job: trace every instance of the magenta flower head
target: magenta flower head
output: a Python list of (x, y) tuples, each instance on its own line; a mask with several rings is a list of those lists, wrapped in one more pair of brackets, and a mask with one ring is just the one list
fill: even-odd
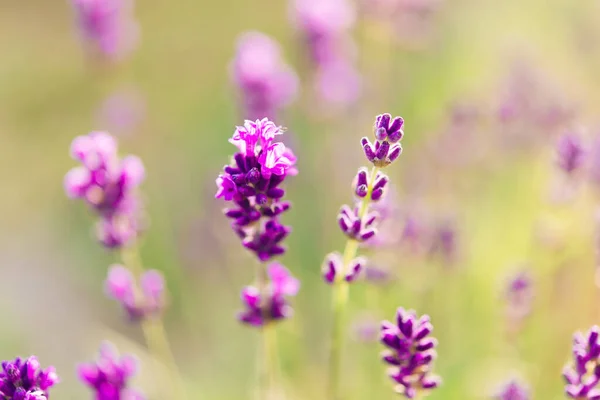
[(439, 386), (441, 379), (431, 373), (433, 362), (437, 355), (435, 349), (438, 341), (430, 336), (433, 329), (429, 316), (425, 315), (418, 319), (414, 311), (406, 311), (402, 308), (398, 308), (396, 316), (396, 323), (384, 321), (381, 328), (381, 342), (388, 349), (381, 354), (384, 362), (390, 365), (389, 375), (397, 384), (396, 390), (407, 398), (414, 399), (419, 393), (426, 392)]
[(599, 362), (600, 354), (600, 344), (599, 339), (600, 329), (598, 326), (594, 326), (585, 334), (581, 332), (576, 332), (573, 338), (573, 345), (572, 347), (573, 359), (572, 363), (566, 366), (563, 371), (563, 376), (566, 382), (565, 391), (570, 398), (579, 400), (581, 399), (600, 400), (600, 389), (596, 387), (600, 381), (600, 366)]
[(94, 391), (95, 399), (100, 400), (144, 400), (145, 397), (128, 387), (128, 382), (137, 371), (137, 360), (131, 356), (123, 356), (119, 357), (117, 350), (111, 343), (106, 342), (101, 345), (98, 360), (93, 363), (81, 364), (78, 368), (78, 373), (80, 380)]
[(122, 305), (131, 320), (137, 320), (159, 316), (164, 308), (165, 304), (164, 293), (164, 279), (161, 273), (155, 270), (146, 270), (139, 279), (139, 285), (130, 270), (121, 265), (113, 265), (109, 267), (108, 275), (105, 285), (107, 295), (116, 300)]
[(294, 175), (298, 172), (295, 167), (296, 158), (290, 149), (280, 142), (275, 142), (275, 138), (283, 133), (283, 129), (266, 119), (245, 122), (244, 126), (238, 127), (230, 141), (240, 151), (234, 155), (232, 164), (225, 166), (223, 173), (216, 180), (218, 189), (215, 197), (233, 203), (233, 207), (225, 210), (225, 215), (232, 220), (232, 227), (242, 240), (244, 246), (255, 254), (260, 261), (266, 261), (275, 256), (285, 252), (282, 242), (292, 230), (279, 222), (278, 217), (290, 208), (290, 203), (282, 200), (285, 192), (281, 185), (288, 175)]
[(578, 135), (572, 134), (565, 134), (559, 138), (556, 149), (557, 153), (557, 164), (567, 174), (572, 174), (582, 166), (586, 157), (586, 150), (585, 150), (581, 139)]
[(322, 269), (323, 277), (326, 283), (332, 284), (339, 280), (344, 280), (347, 282), (353, 282), (359, 278), (367, 263), (366, 257), (358, 257), (351, 261), (348, 268), (348, 271), (344, 271), (343, 259), (340, 253), (335, 252), (327, 255), (323, 264)]
[(241, 298), (245, 306), (245, 310), (239, 314), (240, 321), (251, 326), (262, 326), (267, 323), (282, 320), (290, 317), (294, 312), (287, 302), (286, 297), (295, 296), (299, 290), (300, 284), (283, 265), (276, 263), (272, 263), (267, 267), (267, 272), (270, 282), (266, 290), (262, 294), (257, 287), (251, 286), (244, 288)]
[(363, 150), (367, 159), (377, 167), (383, 168), (395, 161), (402, 152), (402, 147), (399, 142), (402, 138), (404, 134), (403, 130), (404, 120), (400, 117), (392, 118), (390, 114), (383, 114), (376, 117), (374, 128), (375, 138), (375, 142), (371, 143), (369, 139), (365, 137), (361, 139)]
[(237, 52), (231, 66), (231, 79), (239, 91), (245, 117), (254, 119), (267, 117), (275, 118), (278, 111), (293, 101), (298, 89), (298, 78), (294, 71), (283, 61), (279, 44), (266, 35), (256, 32), (250, 32), (241, 36), (238, 41)]
[(123, 57), (133, 50), (139, 38), (139, 27), (133, 16), (133, 0), (71, 0), (80, 34), (84, 42), (89, 46), (92, 51), (110, 59), (117, 59)]
[(64, 184), (66, 193), (70, 198), (81, 199), (102, 218), (97, 227), (100, 241), (108, 248), (119, 247), (127, 243), (136, 236), (139, 226), (139, 216), (141, 205), (137, 196), (137, 188), (144, 179), (145, 175), (144, 166), (138, 157), (130, 155), (119, 159), (116, 140), (106, 132), (92, 132), (88, 135), (76, 137), (71, 144), (71, 157), (83, 164), (70, 170), (65, 177)]
[(346, 0), (296, 0), (291, 3), (291, 18), (299, 32), (301, 33), (311, 56), (314, 62), (319, 65), (327, 63), (333, 59), (337, 59), (340, 52), (341, 39), (345, 37), (353, 26), (356, 19), (356, 13), (350, 2)]
[(530, 398), (529, 390), (522, 384), (515, 380), (511, 380), (502, 387), (501, 389), (494, 397), (495, 400), (529, 400)]
[(53, 366), (42, 371), (40, 364), (34, 355), (26, 359), (17, 358), (13, 361), (3, 361), (0, 373), (0, 398), (10, 400), (47, 400), (49, 397), (49, 389), (60, 381)]

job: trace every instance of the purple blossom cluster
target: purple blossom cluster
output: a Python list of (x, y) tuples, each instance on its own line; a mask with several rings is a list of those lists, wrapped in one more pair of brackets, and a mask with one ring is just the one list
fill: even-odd
[(92, 389), (96, 400), (143, 400), (146, 398), (142, 394), (130, 388), (128, 382), (137, 373), (137, 361), (134, 357), (127, 355), (119, 357), (117, 350), (112, 344), (106, 342), (101, 345), (99, 352), (99, 358), (94, 362), (79, 365), (78, 369), (79, 379)]
[(78, 29), (84, 42), (94, 54), (98, 54), (109, 59), (118, 59), (124, 57), (134, 49), (139, 39), (139, 26), (133, 15), (133, 0), (71, 0), (74, 11)]
[(3, 361), (0, 373), (0, 398), (8, 400), (47, 400), (49, 397), (49, 389), (60, 381), (53, 366), (42, 370), (39, 362), (34, 355), (26, 359), (17, 358), (13, 361)]
[(529, 390), (523, 385), (516, 380), (511, 380), (504, 385), (501, 389), (494, 397), (495, 400), (529, 400), (530, 398)]
[(419, 393), (433, 389), (439, 386), (441, 379), (431, 373), (433, 362), (437, 356), (435, 349), (438, 341), (430, 336), (433, 329), (429, 316), (425, 315), (419, 318), (413, 310), (409, 311), (399, 308), (396, 314), (396, 322), (383, 321), (381, 329), (381, 342), (387, 349), (382, 355), (384, 362), (390, 365), (389, 375), (397, 384), (396, 390), (407, 398), (412, 399), (417, 397)]
[[(296, 174), (296, 158), (291, 150), (282, 143), (275, 141), (276, 136), (283, 134), (284, 129), (265, 118), (257, 121), (245, 121), (244, 125), (237, 127), (230, 141), (240, 150), (233, 156), (232, 164), (226, 166), (216, 181), (218, 189), (215, 196), (233, 204), (233, 207), (225, 209), (224, 214), (232, 220), (231, 226), (241, 239), (244, 247), (254, 253), (260, 262), (265, 262), (285, 252), (283, 241), (291, 233), (291, 228), (280, 223), (279, 216), (290, 208), (290, 203), (282, 200), (286, 192), (281, 186), (287, 176)], [(257, 307), (268, 308), (284, 299), (271, 275), (270, 289), (265, 293), (253, 293), (252, 289), (246, 289), (242, 295), (246, 308), (253, 311)], [(245, 318), (243, 313), (241, 320), (255, 326), (256, 318)], [(283, 267), (272, 267), (273, 273), (282, 273)], [(264, 311), (264, 315), (271, 315), (271, 311)], [(285, 309), (284, 304), (276, 309)], [(285, 295), (294, 295), (287, 291)]]
[(140, 220), (141, 204), (136, 192), (145, 175), (144, 166), (138, 157), (130, 155), (119, 159), (117, 144), (114, 138), (106, 132), (92, 132), (88, 135), (75, 138), (72, 143), (70, 152), (72, 157), (82, 164), (70, 170), (65, 177), (64, 183), (66, 194), (71, 198), (84, 200), (100, 219), (97, 224), (97, 238), (107, 248), (119, 248), (133, 242), (141, 228)]
[(165, 289), (164, 279), (161, 273), (155, 270), (145, 270), (139, 279), (139, 286), (131, 271), (122, 265), (113, 265), (109, 267), (108, 275), (105, 285), (107, 295), (118, 301), (126, 312), (129, 318), (134, 321), (154, 317), (159, 317), (164, 309), (165, 304), (164, 293)]
[(267, 273), (269, 280), (266, 290), (261, 291), (257, 286), (248, 286), (243, 289), (241, 297), (246, 309), (239, 314), (239, 319), (244, 323), (254, 326), (261, 326), (268, 322), (280, 320), (290, 317), (294, 312), (287, 302), (286, 297), (296, 295), (299, 289), (300, 285), (299, 281), (293, 277), (287, 268), (277, 262), (273, 262), (267, 266)]
[(556, 149), (557, 155), (557, 163), (560, 169), (570, 176), (582, 167), (586, 157), (586, 151), (580, 137), (573, 133), (566, 133), (559, 138)]
[[(399, 142), (403, 136), (403, 120), (400, 116), (392, 119), (391, 114), (383, 114), (376, 117), (374, 128), (375, 142), (373, 143), (366, 137), (361, 139), (361, 145), (368, 161), (373, 164), (371, 173), (367, 168), (360, 168), (353, 182), (353, 190), (357, 200), (354, 206), (343, 205), (337, 216), (337, 222), (342, 232), (352, 241), (369, 244), (373, 241), (377, 234), (381, 217), (377, 209), (376, 205), (384, 199), (387, 192), (389, 178), (379, 169), (387, 166), (397, 159), (401, 152), (402, 148)], [(323, 264), (322, 271), (325, 282), (330, 284), (343, 281), (352, 282), (356, 280), (364, 269), (367, 260), (361, 257), (353, 260), (345, 260), (337, 253), (331, 253), (326, 256)]]
[(600, 380), (600, 340), (599, 342), (600, 328), (594, 325), (587, 333), (576, 332), (573, 338), (573, 344), (572, 349), (573, 359), (572, 363), (566, 366), (563, 371), (563, 376), (566, 382), (565, 392), (570, 398), (579, 400), (581, 399), (596, 400), (600, 400), (600, 388), (597, 387)]
[(238, 38), (237, 51), (231, 66), (231, 78), (240, 93), (240, 101), (245, 118), (253, 119), (266, 117), (276, 118), (279, 110), (293, 101), (298, 91), (298, 79), (295, 73), (283, 60), (278, 43), (268, 36), (258, 32), (249, 32)]
[(350, 32), (356, 20), (356, 11), (349, 0), (296, 0), (291, 2), (291, 18), (302, 36), (310, 57), (315, 67), (315, 83), (317, 92), (323, 100), (329, 103), (342, 105), (354, 102), (360, 94), (361, 84), (361, 78), (353, 63), (353, 55), (356, 51)]

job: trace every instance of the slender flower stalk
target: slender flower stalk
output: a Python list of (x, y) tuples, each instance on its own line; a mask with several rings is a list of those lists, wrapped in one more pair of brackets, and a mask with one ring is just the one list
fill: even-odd
[(173, 394), (182, 399), (186, 398), (185, 390), (172, 355), (161, 318), (164, 302), (164, 279), (158, 271), (145, 271), (138, 252), (137, 239), (143, 229), (142, 204), (137, 193), (139, 187), (145, 176), (144, 165), (138, 157), (129, 155), (123, 158), (119, 158), (117, 142), (111, 135), (105, 132), (93, 132), (88, 135), (75, 138), (71, 146), (71, 156), (83, 164), (72, 169), (67, 173), (64, 183), (66, 192), (69, 197), (84, 200), (92, 211), (98, 216), (97, 231), (98, 239), (107, 249), (120, 251), (123, 265), (111, 267), (106, 284), (107, 294), (121, 303), (131, 320), (139, 322), (144, 334), (150, 352), (158, 359), (166, 363), (169, 368)]
[(343, 254), (332, 253), (326, 256), (323, 266), (323, 275), (325, 282), (334, 285), (332, 295), (333, 323), (331, 334), (331, 345), (329, 365), (328, 398), (332, 400), (340, 400), (342, 355), (344, 344), (345, 320), (345, 311), (349, 296), (349, 284), (357, 279), (363, 270), (366, 263), (365, 258), (355, 258), (361, 243), (373, 238), (377, 232), (378, 215), (376, 211), (371, 210), (371, 204), (383, 198), (389, 178), (379, 170), (390, 164), (400, 155), (402, 148), (399, 142), (403, 135), (403, 120), (399, 117), (392, 119), (389, 114), (383, 114), (376, 117), (374, 131), (376, 140), (373, 145), (366, 137), (360, 141), (367, 158), (373, 165), (369, 173), (364, 167), (359, 170), (353, 186), (358, 200), (354, 208), (344, 205), (338, 215), (338, 223), (343, 233), (348, 237)]
[(291, 204), (283, 199), (285, 192), (281, 185), (288, 175), (294, 175), (298, 172), (295, 167), (296, 158), (290, 149), (280, 142), (275, 142), (275, 137), (283, 134), (284, 128), (275, 125), (268, 118), (255, 121), (245, 121), (244, 125), (237, 127), (230, 141), (240, 150), (233, 156), (231, 164), (224, 167), (223, 172), (216, 180), (218, 189), (215, 197), (233, 203), (235, 207), (225, 209), (224, 214), (232, 220), (231, 226), (241, 239), (243, 246), (254, 254), (259, 262), (256, 274), (256, 286), (248, 286), (243, 289), (241, 298), (245, 308), (238, 316), (239, 320), (246, 325), (261, 328), (263, 341), (259, 356), (262, 360), (258, 385), (259, 398), (266, 399), (272, 394), (276, 384), (275, 380), (278, 373), (275, 322), (290, 317), (293, 311), (285, 299), (290, 296), (295, 296), (299, 288), (299, 283), (282, 264), (274, 262), (267, 264), (273, 257), (284, 254), (286, 250), (282, 241), (291, 233), (291, 228), (280, 223), (279, 216), (290, 208)]

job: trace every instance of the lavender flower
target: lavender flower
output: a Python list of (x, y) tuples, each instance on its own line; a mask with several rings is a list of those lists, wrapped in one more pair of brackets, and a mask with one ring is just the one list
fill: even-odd
[(133, 0), (71, 0), (80, 33), (84, 42), (89, 45), (92, 50), (110, 59), (122, 58), (134, 49), (139, 37), (139, 27), (133, 16)]
[(388, 349), (382, 355), (384, 362), (390, 365), (390, 377), (398, 384), (396, 390), (407, 398), (411, 399), (416, 397), (418, 393), (436, 388), (440, 383), (439, 377), (431, 374), (432, 364), (437, 355), (435, 348), (437, 344), (437, 340), (429, 336), (433, 328), (428, 315), (417, 318), (415, 311), (407, 311), (398, 307), (395, 324), (388, 321), (382, 322), (381, 335), (381, 341)]
[(291, 17), (297, 28), (302, 34), (311, 56), (313, 60), (316, 64), (324, 64), (339, 58), (340, 48), (341, 42), (346, 36), (356, 20), (356, 14), (350, 2), (343, 0), (296, 0), (292, 2)]
[(565, 391), (570, 398), (596, 400), (600, 399), (600, 389), (596, 387), (600, 381), (600, 367), (599, 363), (600, 351), (600, 345), (599, 338), (600, 328), (594, 325), (585, 335), (580, 332), (576, 332), (573, 338), (573, 363), (565, 367), (563, 371), (563, 376), (566, 382)]
[(332, 284), (341, 279), (345, 280), (347, 282), (352, 282), (356, 280), (364, 269), (367, 261), (364, 257), (360, 257), (356, 258), (350, 262), (348, 270), (342, 275), (344, 269), (344, 265), (341, 253), (335, 252), (327, 255), (323, 264), (322, 269), (323, 276), (326, 283)]
[(270, 281), (265, 290), (261, 291), (256, 286), (249, 286), (243, 289), (241, 297), (246, 309), (237, 316), (241, 322), (253, 326), (262, 326), (267, 323), (288, 318), (293, 314), (293, 310), (287, 303), (286, 297), (295, 296), (299, 289), (300, 284), (283, 265), (276, 263), (271, 263), (267, 268), (267, 273)]
[(49, 396), (48, 390), (60, 381), (53, 366), (42, 370), (36, 356), (31, 356), (26, 359), (17, 358), (13, 361), (2, 361), (2, 371), (0, 371), (0, 398), (10, 400), (47, 400)]
[(232, 81), (239, 90), (245, 117), (253, 119), (266, 117), (275, 118), (280, 108), (284, 107), (293, 101), (298, 89), (298, 79), (294, 71), (283, 61), (279, 45), (271, 38), (261, 33), (255, 32), (250, 32), (241, 36), (238, 41), (237, 52), (231, 66)]
[(141, 204), (136, 195), (137, 188), (144, 179), (144, 166), (138, 157), (130, 155), (120, 159), (117, 153), (117, 144), (114, 138), (106, 132), (92, 132), (88, 135), (75, 138), (71, 145), (71, 156), (83, 164), (72, 169), (65, 176), (64, 184), (66, 193), (70, 197), (84, 200), (101, 218), (97, 226), (99, 240), (108, 248), (120, 247), (126, 244), (136, 236), (140, 228), (140, 220)]
[(101, 345), (99, 353), (99, 359), (93, 363), (83, 364), (78, 367), (78, 372), (80, 380), (94, 391), (96, 400), (145, 400), (144, 396), (128, 387), (128, 381), (137, 372), (137, 360), (131, 356), (123, 356), (119, 357), (117, 350), (112, 344), (106, 342)]
[(366, 157), (375, 166), (380, 168), (385, 167), (395, 161), (402, 152), (402, 147), (399, 142), (403, 136), (403, 127), (404, 121), (400, 116), (392, 119), (390, 114), (380, 114), (376, 119), (374, 127), (374, 131), (376, 140), (373, 145), (366, 136), (360, 140)]
[(376, 235), (377, 231), (376, 224), (379, 214), (374, 211), (365, 213), (361, 218), (359, 203), (353, 209), (346, 205), (342, 206), (337, 216), (338, 224), (343, 233), (351, 239), (361, 242), (367, 241)]
[(532, 278), (528, 271), (521, 271), (509, 278), (505, 292), (505, 296), (507, 303), (507, 311), (509, 319), (514, 323), (518, 323), (531, 312), (533, 297), (533, 285)]
[(363, 198), (367, 196), (369, 186), (373, 186), (370, 195), (370, 200), (374, 202), (379, 201), (384, 195), (384, 191), (389, 179), (386, 175), (381, 172), (378, 172), (373, 182), (369, 182), (369, 178), (368, 175), (369, 171), (364, 167), (359, 170), (356, 177), (354, 185), (355, 189), (355, 193), (358, 197)]
[(121, 265), (113, 265), (109, 267), (108, 275), (105, 285), (106, 291), (108, 295), (118, 301), (123, 307), (127, 313), (130, 319), (135, 320), (152, 317), (159, 316), (164, 308), (164, 279), (161, 273), (155, 270), (146, 270), (139, 279), (139, 288), (132, 273), (125, 267)]
[(574, 134), (565, 134), (559, 138), (557, 145), (557, 164), (567, 174), (572, 174), (581, 167), (585, 160), (586, 152), (580, 137)]
[(512, 380), (505, 384), (496, 396), (494, 396), (494, 399), (499, 400), (528, 400), (530, 397), (528, 389), (517, 381), (516, 380)]
[(215, 197), (234, 203), (236, 207), (225, 209), (225, 215), (232, 220), (232, 227), (242, 240), (243, 246), (255, 253), (259, 261), (266, 261), (285, 252), (282, 242), (292, 230), (288, 227), (283, 225), (278, 221), (278, 216), (290, 208), (290, 203), (280, 200), (286, 195), (281, 186), (287, 176), (296, 174), (295, 164), (296, 159), (291, 150), (282, 143), (273, 140), (283, 133), (283, 129), (266, 119), (245, 122), (244, 126), (237, 128), (230, 142), (238, 147), (239, 152), (234, 155), (232, 164), (225, 167), (223, 172), (216, 180), (218, 189)]

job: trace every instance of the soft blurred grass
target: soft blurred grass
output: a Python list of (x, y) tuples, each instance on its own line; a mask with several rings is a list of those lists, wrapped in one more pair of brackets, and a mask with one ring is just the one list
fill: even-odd
[[(4, 299), (0, 308), (6, 323), (0, 338), (1, 358), (37, 353), (43, 364), (56, 363), (64, 383), (56, 389), (55, 398), (81, 398), (86, 391), (75, 380), (73, 363), (92, 358), (100, 338), (112, 339), (125, 349), (139, 353), (139, 331), (120, 320), (116, 305), (104, 298), (100, 286), (108, 264), (117, 259), (96, 246), (90, 233), (91, 218), (80, 205), (65, 201), (61, 184), (63, 175), (73, 164), (66, 154), (71, 138), (94, 129), (94, 111), (104, 97), (125, 84), (135, 84), (146, 97), (148, 116), (137, 134), (122, 139), (122, 150), (140, 155), (147, 165), (148, 179), (144, 186), (152, 224), (141, 249), (146, 265), (166, 271), (173, 302), (167, 321), (177, 354), (196, 398), (247, 399), (254, 376), (256, 333), (235, 323), (239, 289), (252, 280), (253, 262), (219, 220), (212, 197), (212, 181), (232, 150), (226, 139), (239, 120), (226, 72), (238, 33), (254, 28), (273, 35), (285, 45), (288, 59), (301, 62), (284, 3), (261, 0), (252, 2), (138, 1), (137, 12), (143, 31), (143, 42), (131, 61), (108, 71), (85, 64), (64, 2), (0, 0), (0, 177), (4, 187), (0, 202), (0, 253)], [(542, 66), (570, 96), (579, 99), (584, 118), (594, 121), (598, 100), (598, 2), (546, 1), (461, 1), (444, 3), (430, 47), (421, 53), (395, 47), (378, 28), (368, 26), (357, 35), (362, 48), (360, 64), (368, 74), (368, 97), (358, 116), (341, 114), (342, 123), (306, 119), (300, 100), (285, 121), (294, 137), (302, 173), (289, 185), (295, 209), (285, 219), (295, 227), (284, 262), (302, 279), (303, 289), (295, 301), (296, 317), (280, 327), (281, 356), (291, 399), (322, 398), (329, 323), (329, 288), (322, 284), (318, 270), (324, 253), (341, 247), (343, 239), (334, 225), (338, 205), (350, 200), (349, 182), (362, 160), (356, 140), (368, 132), (373, 114), (388, 110), (407, 119), (404, 158), (389, 172), (397, 182), (408, 181), (408, 175), (418, 173), (406, 166), (428, 164), (416, 150), (442, 124), (449, 103), (458, 98), (492, 99), (511, 58), (523, 55)], [(424, 198), (433, 212), (454, 211), (459, 217), (463, 257), (453, 273), (440, 265), (419, 263), (400, 253), (385, 258), (400, 271), (399, 283), (379, 294), (377, 316), (392, 318), (396, 306), (414, 307), (432, 316), (440, 344), (437, 366), (446, 383), (431, 395), (432, 399), (483, 398), (515, 369), (521, 372), (535, 389), (535, 398), (562, 399), (561, 366), (569, 355), (571, 333), (598, 320), (593, 282), (593, 192), (584, 192), (573, 206), (553, 207), (545, 200), (552, 170), (549, 146), (517, 160), (498, 154), (494, 169), (479, 168), (436, 176), (442, 183)], [(512, 263), (530, 261), (536, 280), (536, 306), (515, 354), (504, 342), (500, 293), (502, 280)], [(392, 398), (376, 344), (351, 344), (346, 361), (349, 399)], [(555, 224), (566, 245), (562, 250), (546, 249), (533, 236), (539, 221)], [(357, 313), (371, 307), (365, 287), (356, 286), (352, 308)], [(201, 226), (197, 243), (185, 235), (194, 222)], [(147, 371), (138, 383), (151, 393), (152, 378)], [(419, 288), (424, 276), (431, 286), (426, 295)], [(219, 243), (221, 253), (208, 243)]]

